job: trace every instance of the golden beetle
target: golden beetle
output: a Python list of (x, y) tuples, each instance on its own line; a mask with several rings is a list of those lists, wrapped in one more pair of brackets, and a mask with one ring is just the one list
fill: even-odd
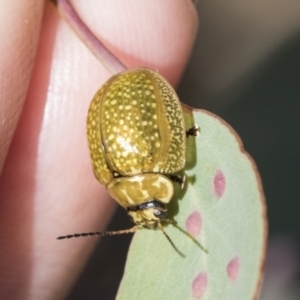
[(197, 136), (199, 129), (197, 125), (186, 131), (181, 105), (176, 93), (167, 81), (157, 73), (149, 69), (143, 68), (135, 68), (120, 73), (110, 78), (95, 95), (90, 106), (87, 119), (87, 135), (94, 173), (99, 182), (106, 186), (109, 193), (121, 206), (125, 208), (135, 225), (132, 229), (109, 232), (95, 232), (78, 234), (59, 237), (61, 239), (82, 236), (117, 234), (135, 232), (140, 225), (150, 229), (159, 228), (164, 232), (161, 222), (176, 224), (173, 220), (167, 219), (167, 211), (166, 204), (170, 202), (174, 192), (174, 182), (184, 185), (184, 177), (175, 174), (184, 168), (186, 152), (186, 136), (191, 135)]

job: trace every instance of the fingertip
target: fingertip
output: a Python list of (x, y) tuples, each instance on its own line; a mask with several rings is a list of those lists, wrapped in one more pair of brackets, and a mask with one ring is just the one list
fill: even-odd
[(76, 10), (88, 26), (123, 63), (128, 67), (144, 66), (156, 70), (168, 79), (173, 85), (176, 84), (186, 64), (191, 52), (198, 26), (198, 19), (194, 4), (191, 0), (154, 0), (150, 1), (128, 0), (125, 2), (120, 0), (114, 1), (82, 1), (76, 0), (74, 4)]
[(0, 73), (2, 78), (0, 82), (0, 94), (1, 112), (0, 121), (1, 125), (0, 130), (0, 173), (20, 115), (28, 87), (37, 47), (38, 40), (41, 21), (43, 13), (43, 1), (29, 0), (20, 2), (12, 1), (2, 1), (0, 12), (0, 29), (1, 41), (0, 50), (1, 54), (0, 59)]

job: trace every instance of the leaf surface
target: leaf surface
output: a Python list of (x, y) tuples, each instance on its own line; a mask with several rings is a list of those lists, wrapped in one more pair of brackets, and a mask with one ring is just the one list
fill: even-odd
[[(187, 176), (186, 185), (182, 191), (178, 187), (169, 207), (169, 215), (177, 221), (179, 228), (171, 225), (166, 226), (165, 230), (176, 246), (186, 257), (181, 257), (172, 247), (163, 234), (158, 230), (141, 229), (135, 235), (131, 244), (123, 278), (118, 292), (117, 299), (145, 300), (158, 299), (171, 300), (201, 299), (244, 300), (257, 298), (259, 292), (266, 248), (267, 224), (266, 217), (265, 202), (259, 175), (252, 159), (243, 149), (240, 139), (230, 126), (222, 120), (211, 113), (201, 110), (192, 110), (186, 106), (183, 106), (187, 124), (191, 126), (195, 123), (199, 125), (201, 132), (198, 138), (189, 137), (187, 141), (187, 163), (184, 172)], [(194, 240), (182, 231), (188, 232), (196, 239)]]

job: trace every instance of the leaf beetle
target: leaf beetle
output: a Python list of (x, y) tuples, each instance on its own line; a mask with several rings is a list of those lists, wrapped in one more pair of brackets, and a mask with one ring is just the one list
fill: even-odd
[(176, 224), (174, 220), (168, 219), (166, 206), (170, 201), (174, 192), (174, 181), (183, 186), (185, 178), (175, 174), (185, 167), (186, 147), (186, 136), (197, 136), (200, 128), (196, 125), (190, 129), (186, 130), (181, 104), (176, 93), (169, 83), (160, 75), (156, 72), (146, 68), (134, 68), (115, 75), (108, 80), (95, 95), (90, 105), (87, 120), (87, 131), (88, 141), (94, 174), (98, 181), (106, 187), (109, 193), (120, 205), (126, 209), (135, 226), (131, 229), (116, 231), (82, 233), (58, 237), (59, 239), (83, 236), (102, 235), (110, 235), (134, 232), (141, 226), (151, 229), (161, 229), (175, 249), (179, 252), (165, 232), (162, 226), (162, 222)]

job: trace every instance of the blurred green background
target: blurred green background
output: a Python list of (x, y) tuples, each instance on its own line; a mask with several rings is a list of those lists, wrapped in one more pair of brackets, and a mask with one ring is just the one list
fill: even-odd
[[(265, 279), (260, 300), (300, 300), (300, 161), (299, 157), (300, 151), (300, 0), (273, 1), (267, 0), (242, 1), (234, 0), (229, 1), (211, 0), (198, 2), (197, 7), (200, 20), (200, 27), (192, 56), (178, 89), (178, 93), (181, 101), (192, 106), (214, 112), (233, 126), (243, 140), (245, 148), (252, 156), (256, 162), (262, 178), (268, 206), (270, 236)], [(84, 271), (67, 299), (71, 300), (84, 299), (114, 299), (123, 272), (127, 250), (132, 236), (120, 236), (111, 238), (102, 238)], [(125, 211), (119, 207), (108, 229), (120, 229), (132, 226)], [(100, 270), (102, 274), (106, 274), (105, 278), (99, 278)]]

